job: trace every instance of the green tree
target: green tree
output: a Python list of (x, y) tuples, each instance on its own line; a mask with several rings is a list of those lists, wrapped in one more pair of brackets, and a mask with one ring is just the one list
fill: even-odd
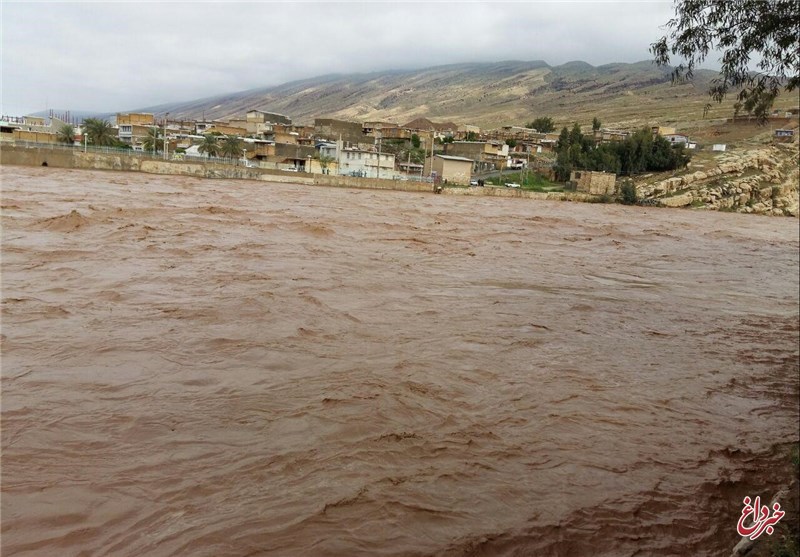
[(636, 187), (630, 179), (626, 179), (620, 188), (621, 200), (622, 204), (631, 205), (636, 204), (638, 200), (638, 195)]
[(563, 182), (568, 180), (573, 169), (573, 166), (570, 159), (570, 154), (568, 149), (559, 151), (557, 154), (556, 161), (554, 168), (556, 180)]
[(570, 132), (567, 127), (563, 128), (556, 146), (557, 155), (554, 170), (559, 181), (568, 180), (571, 171), (576, 169), (611, 172), (618, 174), (631, 175), (649, 171), (665, 171), (685, 167), (691, 158), (682, 146), (674, 146), (662, 137), (654, 138), (650, 129), (643, 128), (624, 141), (607, 143), (596, 145), (592, 138), (583, 135), (578, 124), (575, 124)]
[(70, 145), (74, 144), (75, 136), (75, 127), (71, 124), (65, 123), (58, 129), (57, 136), (57, 141), (61, 143), (71, 144)]
[[(721, 103), (731, 89), (740, 89), (736, 99), (742, 102), (745, 110), (752, 113), (764, 122), (774, 101), (782, 88), (791, 91), (800, 86), (800, 11), (796, 0), (675, 0), (675, 17), (666, 24), (671, 32), (650, 46), (657, 65), (668, 66), (673, 54), (683, 60), (673, 71), (673, 81), (692, 79), (695, 68), (704, 61), (711, 51), (722, 52), (719, 76), (713, 81), (709, 93), (713, 101)], [(751, 60), (758, 60), (754, 63), (757, 70), (752, 71)]]
[(511, 148), (515, 148), (517, 144), (517, 141), (514, 139), (508, 139), (504, 142)]
[(335, 160), (335, 158), (331, 156), (323, 155), (319, 157), (320, 166), (324, 174), (328, 174), (328, 168)]
[(416, 134), (412, 134), (411, 139), (411, 143), (413, 148), (415, 149), (419, 149), (421, 144), (420, 136)]
[(410, 157), (410, 161), (415, 164), (423, 164), (426, 156), (425, 150), (420, 148), (421, 149), (412, 149), (409, 151)]
[(593, 118), (592, 127), (593, 131), (596, 131), (600, 129), (602, 124), (600, 120), (596, 117)]
[(580, 126), (578, 123), (574, 123), (573, 127), (569, 134), (570, 142), (571, 145), (581, 145), (583, 138), (583, 134)]
[(116, 141), (116, 134), (113, 128), (109, 122), (98, 118), (87, 118), (83, 123), (84, 133), (88, 134), (88, 142), (93, 145), (100, 146), (113, 146)]
[(322, 155), (318, 149), (311, 158), (313, 158), (319, 161), (320, 167), (323, 174), (328, 174), (327, 170), (331, 163), (333, 163), (336, 159), (333, 157), (326, 155)]
[(215, 135), (210, 134), (206, 134), (201, 144), (199, 145), (198, 150), (201, 154), (204, 154), (210, 157), (213, 156), (217, 156), (220, 152), (220, 147), (218, 143)]
[(565, 125), (561, 130), (559, 138), (556, 145), (558, 152), (565, 148), (568, 148), (570, 144), (570, 137), (568, 128)]
[(536, 130), (541, 133), (548, 133), (552, 132), (556, 129), (554, 121), (549, 117), (540, 117), (535, 119), (526, 126), (529, 128), (537, 129)]
[[(476, 132), (472, 131), (468, 131), (465, 140), (468, 141), (477, 141), (478, 139), (478, 135)], [(452, 138), (449, 138), (451, 141), (452, 143)]]
[(237, 158), (243, 155), (244, 143), (239, 136), (231, 135), (224, 139), (220, 147), (220, 154), (225, 157), (232, 158)]
[(162, 134), (160, 128), (153, 127), (149, 129), (147, 134), (143, 140), (143, 149), (147, 152), (162, 152), (164, 143)]

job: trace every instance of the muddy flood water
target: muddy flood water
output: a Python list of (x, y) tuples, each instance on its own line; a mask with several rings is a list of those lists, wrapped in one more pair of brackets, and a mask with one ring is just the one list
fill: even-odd
[(140, 174), (4, 166), (2, 175), (2, 555), (9, 556), (344, 556), (501, 555), (576, 556), (726, 556), (740, 538), (735, 529), (745, 495), (771, 498), (785, 479), (776, 472), (787, 443), (798, 441), (798, 220), (685, 210), (329, 188)]

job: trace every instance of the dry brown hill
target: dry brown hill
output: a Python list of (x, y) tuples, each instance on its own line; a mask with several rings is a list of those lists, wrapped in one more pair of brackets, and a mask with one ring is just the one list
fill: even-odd
[[(538, 116), (552, 116), (559, 125), (572, 122), (590, 123), (594, 116), (599, 116), (604, 125), (630, 127), (654, 122), (669, 123), (702, 119), (704, 106), (709, 102), (706, 91), (713, 72), (699, 70), (693, 83), (678, 85), (671, 84), (669, 69), (659, 68), (649, 62), (592, 66), (584, 62), (573, 62), (553, 67), (542, 61), (506, 61), (504, 62), (448, 65), (418, 70), (392, 71), (363, 74), (331, 75), (203, 99), (142, 109), (156, 113), (169, 111), (172, 117), (217, 119), (244, 114), (247, 110), (257, 109), (286, 114), (301, 123), (309, 123), (316, 117), (330, 117), (357, 121), (378, 120), (402, 123), (419, 118), (478, 125), (484, 128), (523, 124)], [(732, 100), (722, 105), (714, 105), (710, 117), (728, 116), (732, 111)]]

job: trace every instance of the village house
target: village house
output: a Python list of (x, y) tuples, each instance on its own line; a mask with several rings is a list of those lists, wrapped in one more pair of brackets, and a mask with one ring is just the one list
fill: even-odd
[(375, 151), (342, 147), (338, 143), (321, 145), (319, 151), (320, 157), (332, 158), (336, 163), (339, 174), (346, 175), (387, 179), (392, 179), (396, 177), (395, 166), (395, 155), (390, 153), (379, 153)]
[(465, 140), (469, 137), (480, 137), (481, 131), (480, 127), (473, 125), (459, 125), (453, 137), (457, 140)]
[(375, 132), (378, 131), (382, 133), (384, 129), (395, 129), (400, 127), (397, 123), (380, 121), (371, 121), (369, 122), (364, 122), (362, 125), (362, 133), (367, 136), (376, 137)]
[(20, 141), (38, 143), (58, 143), (58, 132), (60, 128), (69, 123), (51, 114), (48, 122), (46, 118), (29, 116), (5, 120), (0, 123), (0, 139), (3, 141), (13, 142)]
[(201, 120), (195, 121), (194, 126), (194, 132), (199, 135), (204, 135), (212, 126), (213, 128), (214, 123), (210, 121)]
[(598, 143), (607, 143), (627, 140), (631, 135), (631, 133), (627, 131), (604, 128), (593, 131), (593, 139)]
[(226, 121), (226, 125), (233, 127), (241, 128), (241, 129), (245, 130), (245, 135), (250, 133), (247, 126), (247, 120), (243, 118), (230, 118)]
[(432, 159), (428, 156), (425, 160), (424, 174), (428, 175), (435, 173), (436, 181), (457, 184), (468, 185), (471, 180), (474, 161), (471, 159), (463, 157), (437, 154)]
[(409, 122), (401, 127), (415, 133), (421, 137), (430, 137), (431, 135), (435, 138), (444, 139), (451, 137), (455, 137), (458, 133), (459, 126), (451, 122), (439, 123), (433, 122), (425, 118), (418, 118)]
[(316, 118), (314, 121), (314, 132), (318, 139), (325, 139), (331, 141), (337, 141), (341, 139), (345, 143), (353, 145), (367, 145), (372, 143), (372, 138), (367, 138), (364, 136), (362, 124), (354, 122), (324, 118)]
[(213, 125), (205, 128), (204, 133), (218, 133), (224, 135), (244, 136), (248, 134), (245, 128), (230, 125), (224, 122), (213, 122)]
[(576, 191), (596, 195), (611, 195), (615, 193), (616, 179), (616, 175), (612, 173), (593, 171), (573, 171), (570, 175), (570, 182), (574, 183), (576, 187)]
[(485, 135), (491, 139), (504, 141), (508, 140), (521, 141), (529, 141), (539, 138), (540, 134), (537, 129), (515, 126), (504, 126), (497, 130), (493, 130)]
[(150, 113), (117, 113), (116, 118), (118, 140), (131, 145), (138, 144), (152, 131), (156, 124), (155, 123), (154, 115)]
[(116, 123), (118, 126), (125, 125), (132, 125), (151, 126), (155, 124), (155, 119), (153, 113), (117, 113), (116, 118)]
[(501, 140), (491, 140), (489, 141), (456, 141), (444, 144), (444, 154), (452, 156), (467, 158), (476, 162), (476, 170), (482, 171), (503, 168), (508, 164), (509, 146)]
[(291, 144), (275, 143), (275, 156), (267, 158), (269, 162), (276, 162), (282, 165), (291, 167), (301, 172), (309, 172), (311, 163), (317, 152), (313, 146), (306, 146), (295, 144)]
[(246, 113), (246, 117), (239, 125), (247, 130), (247, 133), (254, 136), (261, 135), (268, 139), (265, 135), (271, 133), (276, 125), (291, 126), (292, 124), (291, 118), (285, 115), (257, 110), (251, 110)]
[(276, 156), (276, 148), (275, 143), (269, 141), (256, 139), (248, 139), (250, 138), (244, 140), (245, 157), (249, 160), (263, 161), (267, 161)]
[(661, 135), (662, 136), (669, 135), (673, 135), (677, 133), (677, 131), (675, 127), (656, 126), (652, 126), (651, 129), (653, 136)]
[(277, 124), (292, 125), (292, 121), (291, 118), (282, 114), (267, 112), (259, 110), (251, 110), (246, 113), (246, 122), (254, 124)]
[(14, 142), (14, 131), (19, 129), (19, 124), (11, 118), (5, 117), (0, 121), (0, 142)]

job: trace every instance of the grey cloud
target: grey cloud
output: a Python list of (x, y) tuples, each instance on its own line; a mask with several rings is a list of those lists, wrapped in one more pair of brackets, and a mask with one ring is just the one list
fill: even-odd
[(157, 3), (49, 4), (3, 3), (2, 27), (2, 113), (18, 114), (43, 109), (45, 104), (61, 109), (113, 111), (262, 87), (323, 74), (416, 68), (459, 62), (542, 59), (553, 65), (578, 59), (594, 64), (648, 60), (648, 45), (664, 33), (660, 27), (672, 16), (671, 1), (658, 2), (398, 3)]

